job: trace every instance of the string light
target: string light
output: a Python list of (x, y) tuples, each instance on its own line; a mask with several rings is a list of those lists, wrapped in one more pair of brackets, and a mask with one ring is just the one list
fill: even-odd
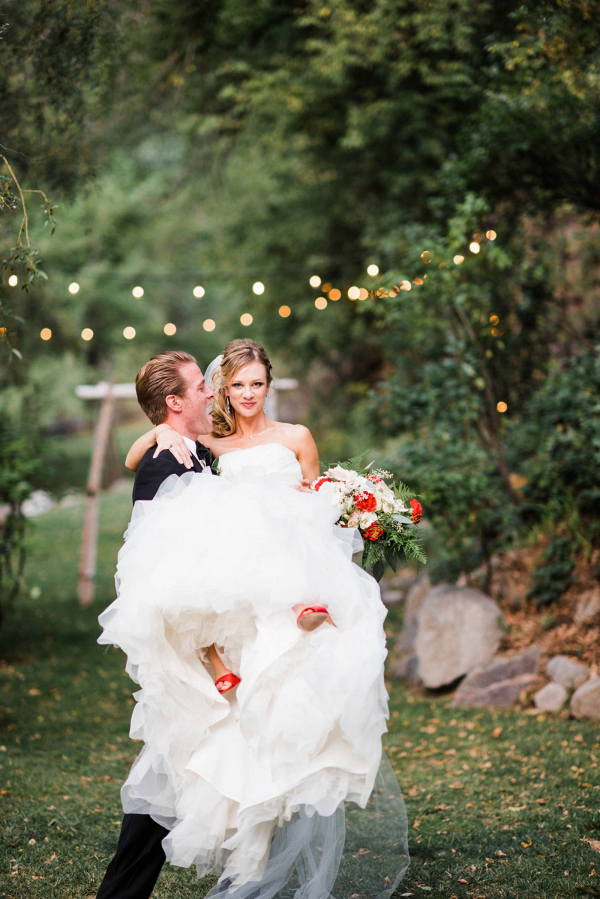
[(457, 265), (463, 264), (464, 260), (464, 256), (460, 255), (455, 255), (453, 258), (453, 262)]
[(356, 286), (351, 286), (348, 290), (348, 298), (351, 300), (358, 300), (360, 293), (360, 288)]
[(328, 295), (330, 300), (335, 301), (339, 300), (341, 297), (341, 292), (338, 288), (334, 288), (329, 291)]
[(499, 324), (499, 318), (496, 314), (491, 314), (489, 318), (490, 323), (495, 326)]
[(326, 308), (327, 306), (327, 299), (323, 297), (318, 297), (315, 301), (315, 305), (317, 309), (322, 310)]
[(279, 315), (284, 318), (286, 318), (290, 316), (291, 312), (290, 306), (284, 305), (279, 308)]
[(331, 290), (332, 286), (331, 282), (327, 282), (322, 285), (322, 289), (323, 293), (327, 293)]
[(421, 254), (421, 258), (426, 265), (432, 261), (432, 254), (428, 251), (423, 251)]
[(136, 286), (132, 289), (132, 293), (134, 297), (139, 298), (143, 297), (144, 293), (144, 289), (140, 286)]
[(42, 340), (46, 341), (50, 340), (52, 336), (52, 332), (50, 328), (43, 328), (40, 333), (40, 336)]
[(84, 341), (88, 341), (92, 339), (94, 335), (94, 334), (93, 330), (89, 328), (84, 328), (81, 333), (81, 337)]
[(310, 278), (309, 282), (310, 286), (314, 288), (318, 288), (321, 284), (321, 279), (318, 275), (314, 275)]
[(80, 288), (80, 287), (79, 283), (75, 282), (71, 282), (68, 287), (68, 291), (73, 295), (77, 294), (79, 292)]
[(175, 324), (171, 323), (166, 323), (163, 329), (166, 336), (173, 336), (176, 332), (177, 329)]
[(251, 314), (247, 313), (246, 313), (241, 316), (240, 321), (242, 325), (247, 326), (251, 325), (253, 321), (253, 318)]
[(210, 319), (208, 319), (203, 322), (203, 328), (208, 332), (212, 332), (215, 328), (215, 324), (214, 320)]
[(422, 278), (418, 277), (412, 280), (415, 285), (422, 285), (424, 282)]
[(252, 289), (255, 295), (261, 295), (263, 294), (265, 290), (265, 286), (262, 282), (258, 281), (253, 284)]
[(193, 288), (193, 295), (197, 298), (202, 298), (205, 294), (205, 288), (199, 285)]
[(123, 336), (128, 340), (134, 339), (136, 335), (136, 331), (134, 327), (128, 326), (123, 331)]
[(501, 401), (497, 403), (497, 407), (496, 407), (498, 412), (502, 413), (506, 412), (508, 407), (507, 406), (506, 402)]
[(367, 290), (365, 288), (361, 288), (359, 292), (359, 294), (358, 299), (362, 301), (366, 300), (367, 299), (369, 294)]
[(412, 288), (411, 282), (407, 280), (403, 280), (400, 284), (400, 289), (408, 291), (410, 291)]
[(375, 264), (370, 264), (367, 268), (367, 274), (372, 277), (378, 276), (379, 272), (379, 267)]
[(481, 248), (479, 243), (476, 241), (472, 241), (469, 245), (469, 249), (473, 254), (477, 254), (479, 253)]
[(486, 237), (490, 240), (495, 240), (497, 236), (496, 232), (493, 230), (488, 230), (486, 233)]
[(13, 287), (17, 286), (18, 282), (18, 278), (17, 275), (12, 274), (14, 275), (9, 276), (8, 281), (9, 286)]

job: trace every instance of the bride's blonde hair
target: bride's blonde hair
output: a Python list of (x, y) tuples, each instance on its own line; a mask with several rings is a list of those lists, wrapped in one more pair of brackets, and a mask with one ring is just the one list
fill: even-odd
[(215, 373), (214, 383), (215, 395), (212, 405), (212, 434), (219, 437), (231, 436), (235, 432), (237, 427), (234, 408), (228, 407), (226, 389), (240, 369), (253, 362), (259, 362), (265, 366), (267, 383), (269, 388), (273, 380), (271, 362), (263, 346), (257, 342), (249, 339), (237, 339), (230, 342), (223, 351), (223, 358), (219, 367)]

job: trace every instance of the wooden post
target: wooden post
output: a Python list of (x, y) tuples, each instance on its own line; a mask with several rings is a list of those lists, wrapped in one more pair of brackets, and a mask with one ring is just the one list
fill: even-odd
[(94, 437), (93, 449), (86, 493), (85, 514), (82, 538), (78, 584), (79, 605), (83, 607), (90, 605), (93, 601), (95, 585), (99, 508), (99, 493), (101, 485), (104, 460), (110, 436), (115, 404), (115, 397), (112, 384), (110, 384), (103, 398)]

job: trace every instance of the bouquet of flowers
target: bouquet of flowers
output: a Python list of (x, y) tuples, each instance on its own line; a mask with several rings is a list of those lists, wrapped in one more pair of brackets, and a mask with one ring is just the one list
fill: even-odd
[(426, 557), (421, 545), (419, 530), (416, 526), (422, 517), (422, 506), (403, 483), (395, 483), (391, 473), (380, 469), (372, 469), (373, 461), (365, 468), (357, 468), (365, 454), (349, 461), (324, 468), (322, 474), (312, 485), (315, 490), (322, 494), (330, 495), (332, 504), (340, 511), (338, 526), (349, 528), (358, 528), (364, 540), (364, 549), (361, 564), (364, 569), (371, 572), (379, 581), (384, 573), (386, 562), (395, 572), (398, 562), (425, 564)]

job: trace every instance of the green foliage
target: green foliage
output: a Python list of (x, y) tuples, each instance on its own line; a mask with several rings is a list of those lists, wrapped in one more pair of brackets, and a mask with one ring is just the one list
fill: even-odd
[(32, 479), (37, 463), (35, 448), (36, 430), (26, 414), (10, 417), (4, 412), (0, 417), (0, 619), (1, 625), (18, 596), (22, 587), (25, 561), (25, 519), (22, 509), (23, 503), (33, 491)]
[(527, 594), (528, 598), (535, 598), (537, 607), (544, 607), (556, 602), (575, 581), (572, 575), (574, 564), (573, 554), (576, 549), (571, 539), (561, 536), (555, 536), (542, 557), (542, 562), (533, 574), (533, 582)]

